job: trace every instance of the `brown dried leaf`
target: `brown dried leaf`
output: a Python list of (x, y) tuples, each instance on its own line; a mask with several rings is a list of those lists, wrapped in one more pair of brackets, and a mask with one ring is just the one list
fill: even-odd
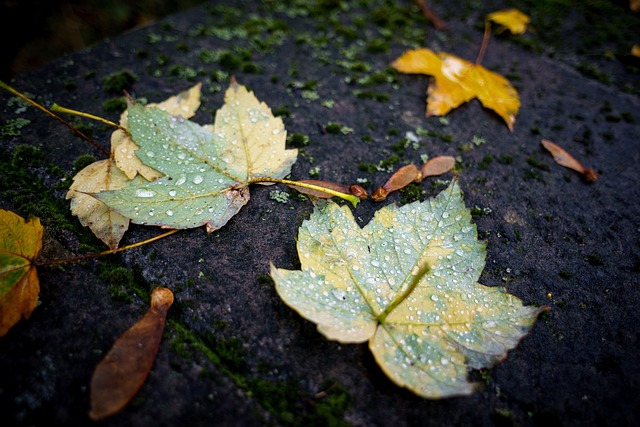
[(422, 174), (414, 164), (409, 164), (402, 167), (391, 176), (384, 185), (375, 190), (372, 194), (372, 199), (377, 202), (385, 200), (388, 194), (394, 191), (396, 191), (405, 187), (412, 182), (420, 182), (422, 179)]
[(94, 421), (99, 420), (114, 414), (124, 408), (141, 387), (149, 373), (154, 362), (165, 325), (167, 312), (173, 301), (173, 293), (167, 288), (158, 287), (154, 289), (151, 295), (151, 305), (144, 317), (118, 338), (109, 352), (96, 368), (91, 381), (90, 392), (91, 406), (89, 417)]
[(421, 168), (422, 177), (423, 179), (429, 176), (436, 176), (441, 175), (447, 172), (451, 171), (455, 164), (455, 158), (451, 156), (438, 156), (428, 160)]
[(594, 182), (598, 179), (597, 174), (593, 169), (584, 167), (583, 165), (561, 147), (550, 140), (543, 139), (541, 143), (552, 155), (556, 163), (567, 168), (574, 170), (582, 174), (585, 179), (590, 182)]

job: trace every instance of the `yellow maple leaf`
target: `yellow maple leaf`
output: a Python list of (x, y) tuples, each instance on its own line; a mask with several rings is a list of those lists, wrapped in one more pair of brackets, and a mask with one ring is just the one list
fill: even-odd
[(487, 15), (487, 19), (502, 26), (502, 28), (497, 31), (502, 31), (507, 28), (512, 34), (521, 34), (525, 33), (530, 20), (529, 16), (528, 16), (517, 9), (507, 9), (494, 12)]
[(520, 106), (519, 94), (506, 78), (479, 65), (471, 63), (454, 55), (443, 52), (435, 53), (426, 47), (407, 51), (392, 63), (392, 67), (400, 72), (408, 74), (426, 74), (434, 77), (427, 90), (427, 101), (426, 116), (441, 116), (476, 97), (484, 107), (491, 109), (504, 119), (511, 132)]
[(34, 218), (27, 221), (12, 212), (0, 209), (0, 336), (4, 336), (22, 317), (28, 318), (36, 306), (40, 288), (36, 268), (33, 262), (37, 257), (42, 247), (42, 238), (43, 228), (38, 218)]
[(77, 216), (82, 225), (90, 228), (95, 235), (112, 249), (116, 249), (121, 239), (129, 226), (129, 219), (109, 208), (103, 203), (92, 197), (87, 193), (121, 189), (128, 180), (127, 176), (117, 167), (111, 159), (105, 159), (90, 164), (75, 175), (72, 184), (67, 192), (66, 199), (71, 199), (71, 211), (73, 215)]

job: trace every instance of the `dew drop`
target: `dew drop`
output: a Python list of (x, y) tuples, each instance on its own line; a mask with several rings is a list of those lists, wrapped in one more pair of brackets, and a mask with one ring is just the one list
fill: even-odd
[(186, 181), (186, 174), (182, 173), (179, 178), (176, 182), (175, 185), (179, 185), (177, 186), (184, 184)]
[(345, 301), (346, 299), (346, 293), (344, 290), (338, 289), (333, 289), (332, 292), (333, 296), (338, 300), (341, 301)]
[(135, 193), (136, 197), (146, 198), (150, 198), (155, 196), (156, 194), (156, 192), (151, 190), (145, 189), (137, 189)]
[(180, 152), (177, 157), (181, 160), (184, 160), (186, 158), (186, 154), (184, 152)]
[(171, 190), (167, 193), (172, 197), (175, 197), (177, 193), (177, 191), (175, 190)]
[(376, 260), (372, 260), (371, 263), (371, 265), (375, 267), (379, 267), (380, 266), (380, 262)]
[(147, 154), (148, 157), (155, 157), (155, 152), (151, 151), (148, 151)]
[(200, 175), (196, 175), (193, 179), (193, 183), (195, 184), (199, 184), (203, 182), (204, 178)]
[(167, 216), (173, 216), (174, 212), (171, 210), (167, 210), (166, 213)]
[(437, 301), (439, 300), (438, 296), (434, 294), (434, 295), (431, 296), (431, 300), (433, 301)]

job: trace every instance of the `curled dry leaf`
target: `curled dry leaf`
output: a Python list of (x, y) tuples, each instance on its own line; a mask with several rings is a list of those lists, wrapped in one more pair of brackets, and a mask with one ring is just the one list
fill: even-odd
[(522, 34), (526, 32), (527, 26), (530, 21), (530, 17), (517, 9), (506, 9), (494, 12), (487, 15), (487, 19), (502, 26), (501, 30), (508, 29), (513, 34)]
[(443, 52), (437, 54), (427, 48), (422, 48), (407, 51), (392, 63), (392, 67), (400, 72), (410, 74), (424, 74), (433, 76), (434, 80), (428, 85), (426, 116), (441, 116), (476, 97), (484, 107), (491, 109), (504, 119), (508, 127), (512, 131), (520, 105), (518, 93), (508, 80), (496, 73), (488, 70), (479, 64), (473, 64), (459, 57)]
[(66, 195), (66, 199), (71, 199), (71, 211), (73, 215), (77, 216), (82, 225), (90, 228), (95, 235), (112, 249), (116, 249), (121, 239), (129, 227), (129, 219), (109, 208), (104, 204), (88, 194), (100, 191), (121, 189), (128, 180), (127, 176), (117, 167), (111, 159), (105, 159), (93, 163), (87, 166), (74, 176), (72, 185)]
[(585, 179), (589, 182), (595, 182), (598, 178), (596, 171), (594, 169), (585, 167), (578, 161), (560, 146), (549, 140), (543, 139), (541, 143), (552, 155), (556, 163), (567, 168), (574, 170), (582, 174)]
[(96, 368), (93, 374), (90, 387), (91, 408), (89, 413), (90, 419), (99, 420), (109, 416), (119, 411), (127, 405), (141, 387), (148, 375), (154, 362), (165, 326), (167, 312), (173, 302), (173, 293), (167, 288), (158, 287), (152, 291), (150, 307), (144, 317), (118, 338), (109, 352)]
[(42, 247), (42, 238), (43, 228), (38, 218), (33, 218), (28, 221), (12, 212), (0, 209), (0, 337), (5, 335), (21, 318), (27, 319), (35, 308), (37, 303), (40, 288), (36, 268), (34, 262)]

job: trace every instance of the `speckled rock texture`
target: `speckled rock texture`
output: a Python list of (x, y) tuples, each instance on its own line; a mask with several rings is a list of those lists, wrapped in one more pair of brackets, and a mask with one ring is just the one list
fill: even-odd
[[(425, 46), (474, 60), (482, 40), (484, 15), (513, 2), (462, 2), (458, 6), (436, 3), (432, 6), (449, 24), (448, 31), (436, 31), (411, 1), (299, 2), (214, 2), (118, 37), (15, 77), (9, 84), (48, 107), (55, 103), (117, 121), (120, 110), (105, 109), (122, 91), (109, 92), (105, 78), (128, 71), (136, 80), (122, 86), (135, 98), (156, 102), (203, 81), (202, 106), (193, 121), (210, 124), (232, 74), (281, 116), (300, 155), (290, 174), (293, 179), (319, 178), (347, 184), (362, 182), (371, 190), (385, 182), (391, 171), (409, 162), (420, 164), (424, 155), (457, 155), (459, 182), (481, 237), (487, 244), (486, 266), (479, 281), (488, 286), (502, 286), (528, 304), (550, 306), (519, 345), (494, 369), (468, 374), (483, 387), (472, 396), (425, 401), (392, 383), (377, 366), (366, 345), (344, 345), (329, 341), (279, 299), (268, 276), (270, 262), (289, 270), (299, 267), (295, 244), (297, 228), (312, 210), (312, 202), (291, 196), (286, 204), (272, 198), (275, 187), (252, 187), (250, 202), (223, 228), (209, 235), (203, 228), (185, 230), (157, 242), (114, 255), (54, 267), (40, 266), (41, 302), (28, 320), (23, 320), (0, 339), (0, 422), (4, 426), (90, 425), (88, 387), (93, 370), (118, 336), (145, 313), (151, 288), (161, 285), (173, 289), (175, 300), (154, 367), (139, 393), (124, 411), (99, 423), (105, 426), (251, 426), (274, 425), (439, 426), (636, 426), (640, 421), (639, 285), (640, 261), (640, 105), (637, 60), (617, 53), (590, 62), (600, 73), (584, 73), (589, 53), (582, 51), (575, 31), (584, 16), (579, 8), (560, 20), (558, 48), (545, 43), (544, 34), (492, 35), (483, 65), (508, 77), (519, 90), (522, 106), (512, 133), (497, 116), (474, 100), (449, 113), (445, 120), (424, 117), (427, 76), (400, 75), (387, 67), (408, 47)], [(7, 93), (1, 93), (0, 208), (40, 216), (45, 228), (43, 261), (107, 249), (69, 214), (65, 193), (82, 154), (104, 159), (104, 154), (52, 118), (30, 107), (24, 112)], [(382, 205), (432, 197), (445, 187), (448, 174), (377, 203), (365, 200), (353, 212), (363, 226)], [(586, 183), (575, 173), (557, 165), (539, 143), (542, 138), (553, 140), (600, 174), (597, 183)], [(69, 117), (106, 148), (112, 129), (94, 121)], [(640, 19), (622, 5), (608, 5), (623, 18), (614, 18), (624, 30), (637, 31)], [(133, 225), (121, 245), (133, 243), (160, 234), (157, 228)], [(518, 6), (541, 22), (553, 13), (531, 2)], [(603, 37), (604, 43), (621, 50), (622, 41)], [(17, 118), (31, 121), (19, 129)]]

